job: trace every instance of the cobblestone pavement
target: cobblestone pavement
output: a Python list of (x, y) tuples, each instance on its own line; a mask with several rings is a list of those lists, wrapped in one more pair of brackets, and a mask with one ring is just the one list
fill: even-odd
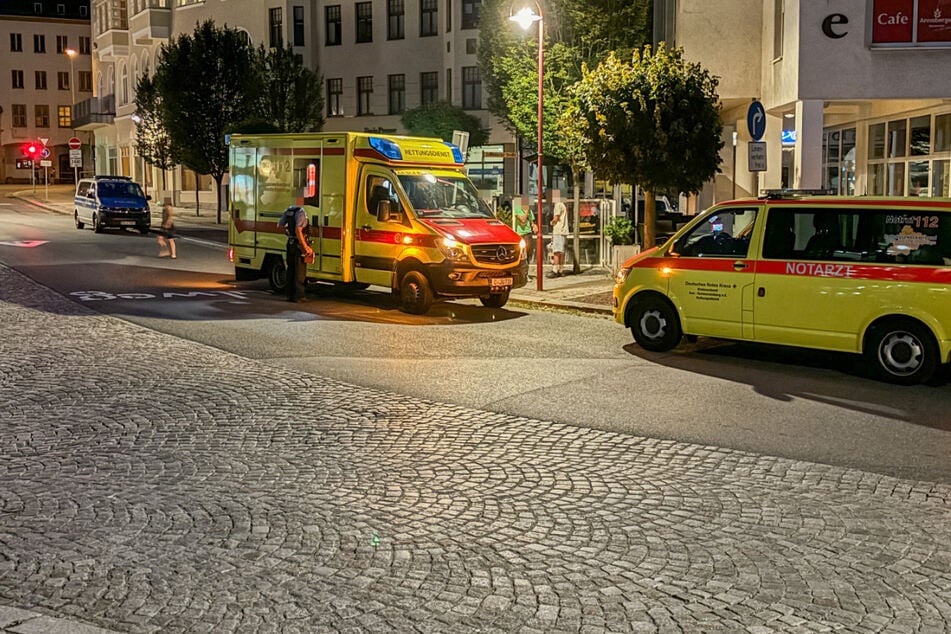
[(24, 609), (93, 626), (124, 632), (478, 632), (946, 632), (951, 630), (951, 487), (701, 446), (592, 430), (418, 400), (290, 372), (94, 313), (0, 266), (0, 593), (0, 616)]

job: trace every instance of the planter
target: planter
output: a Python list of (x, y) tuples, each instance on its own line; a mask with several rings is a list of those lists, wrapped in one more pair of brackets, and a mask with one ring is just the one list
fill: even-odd
[(640, 253), (641, 249), (641, 245), (611, 245), (611, 261), (612, 273), (616, 273), (622, 264), (631, 257)]

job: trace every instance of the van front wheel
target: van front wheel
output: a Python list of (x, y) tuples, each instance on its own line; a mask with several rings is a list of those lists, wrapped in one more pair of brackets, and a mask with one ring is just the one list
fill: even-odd
[(426, 314), (433, 303), (434, 297), (430, 285), (425, 275), (417, 271), (408, 271), (400, 281), (400, 307), (402, 311), (411, 314)]
[(508, 302), (510, 294), (507, 291), (502, 293), (483, 295), (479, 297), (480, 301), (483, 306), (491, 308), (502, 308)]
[(636, 302), (632, 308), (631, 319), (629, 323), (635, 340), (643, 349), (655, 352), (664, 352), (673, 349), (681, 341), (682, 333), (676, 312), (670, 304), (656, 297), (648, 297)]
[(94, 229), (95, 233), (102, 233), (104, 228), (97, 213), (92, 216), (92, 222)]
[(870, 334), (865, 349), (866, 358), (872, 362), (882, 380), (901, 385), (910, 385), (928, 381), (933, 375), (937, 367), (939, 354), (937, 345), (933, 336), (927, 328), (917, 322), (908, 320), (894, 320), (876, 326)]

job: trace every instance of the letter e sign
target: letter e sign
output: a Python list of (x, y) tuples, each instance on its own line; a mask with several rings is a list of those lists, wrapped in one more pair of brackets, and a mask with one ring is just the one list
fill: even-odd
[(848, 31), (844, 31), (840, 32), (836, 30), (835, 26), (848, 24), (848, 17), (840, 13), (828, 15), (822, 22), (822, 32), (828, 37), (834, 39), (838, 39), (847, 35)]

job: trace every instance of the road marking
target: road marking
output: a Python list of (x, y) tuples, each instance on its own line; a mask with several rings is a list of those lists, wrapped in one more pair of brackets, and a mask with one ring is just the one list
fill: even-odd
[(39, 246), (48, 243), (48, 241), (42, 240), (22, 240), (10, 242), (0, 241), (0, 245), (12, 246), (17, 247), (31, 248)]
[(75, 296), (81, 301), (85, 302), (92, 301), (109, 301), (118, 299), (135, 300), (162, 299), (185, 299), (227, 297), (234, 299), (247, 300), (246, 294), (239, 291), (200, 291), (149, 293), (132, 292), (126, 293), (112, 293), (94, 290), (72, 291), (70, 295)]

